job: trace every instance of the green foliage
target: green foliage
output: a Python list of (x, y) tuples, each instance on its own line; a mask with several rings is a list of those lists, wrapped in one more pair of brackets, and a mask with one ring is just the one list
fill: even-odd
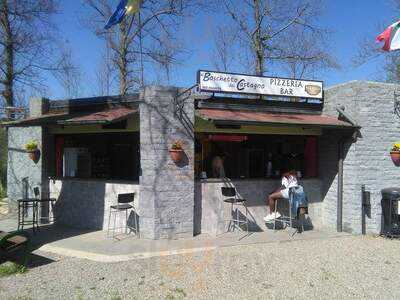
[(10, 262), (6, 262), (6, 263), (0, 265), (0, 278), (3, 277), (12, 275), (17, 274), (21, 274), (26, 272), (27, 270), (27, 268), (25, 266)]
[(165, 299), (169, 300), (182, 299), (186, 297), (187, 295), (185, 291), (183, 289), (179, 288), (174, 288), (176, 289), (170, 289), (170, 292), (167, 294)]
[(25, 145), (25, 149), (28, 151), (33, 151), (37, 150), (38, 146), (38, 143), (35, 141), (31, 141), (29, 142)]
[(171, 147), (172, 150), (182, 150), (183, 148), (183, 142), (181, 140), (178, 140), (174, 141)]
[(6, 192), (5, 188), (4, 188), (2, 183), (0, 181), (0, 207), (1, 205), (1, 200), (5, 198), (6, 198), (7, 194), (6, 196)]

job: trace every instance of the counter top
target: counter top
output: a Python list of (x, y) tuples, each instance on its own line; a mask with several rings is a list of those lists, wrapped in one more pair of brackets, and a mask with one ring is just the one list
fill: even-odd
[(122, 180), (106, 179), (86, 178), (63, 178), (49, 177), (49, 180), (58, 181), (67, 181), (86, 182), (96, 182), (101, 183), (120, 184), (124, 184), (139, 185), (139, 182), (137, 181)]
[[(279, 182), (282, 180), (279, 178), (240, 178), (236, 179), (224, 178), (209, 178), (205, 179), (196, 179), (196, 182), (207, 183), (215, 183), (234, 182)], [(319, 178), (303, 178), (298, 180), (300, 184), (303, 182), (318, 181), (322, 180)]]

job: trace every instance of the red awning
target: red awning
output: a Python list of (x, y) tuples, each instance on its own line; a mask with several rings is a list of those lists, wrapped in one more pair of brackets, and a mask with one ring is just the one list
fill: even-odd
[(19, 120), (2, 123), (6, 126), (40, 126), (45, 125), (56, 124), (57, 121), (67, 118), (70, 114), (63, 112), (59, 113), (50, 113), (37, 117), (30, 117), (23, 119)]
[(120, 107), (116, 108), (111, 108), (106, 110), (94, 112), (90, 112), (74, 113), (70, 114), (66, 113), (53, 113), (45, 114), (39, 117), (29, 118), (17, 121), (11, 122), (4, 124), (7, 126), (33, 126), (54, 125), (58, 124), (65, 125), (78, 125), (101, 124), (106, 124), (118, 122), (126, 119), (132, 115), (137, 113), (138, 109), (131, 108), (127, 107)]
[(299, 114), (277, 113), (255, 111), (212, 109), (206, 108), (208, 109), (199, 109), (196, 111), (196, 115), (203, 119), (222, 122), (226, 122), (240, 124), (256, 124), (291, 125), (295, 125), (324, 127), (347, 128), (353, 128), (354, 126), (347, 122), (343, 121), (331, 116), (311, 114)]
[(98, 124), (104, 124), (117, 122), (123, 120), (136, 113), (139, 110), (125, 107), (121, 107), (119, 108), (111, 109), (103, 111), (90, 113), (63, 120), (56, 122), (59, 124), (67, 125)]

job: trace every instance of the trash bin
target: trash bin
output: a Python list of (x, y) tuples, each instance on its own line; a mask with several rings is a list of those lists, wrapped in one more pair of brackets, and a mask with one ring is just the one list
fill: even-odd
[(391, 187), (387, 188), (381, 190), (382, 198), (381, 203), (382, 209), (381, 234), (390, 237), (400, 237), (399, 209), (400, 193), (400, 187)]

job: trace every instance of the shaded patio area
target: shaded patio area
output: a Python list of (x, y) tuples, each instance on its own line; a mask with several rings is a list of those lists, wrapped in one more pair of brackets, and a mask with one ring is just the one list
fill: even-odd
[[(342, 237), (351, 236), (349, 234), (315, 230), (307, 231), (297, 234), (292, 237), (288, 229), (275, 231), (271, 230), (264, 232), (243, 232), (225, 233), (214, 237), (204, 234), (191, 238), (180, 239), (158, 240), (138, 239), (134, 234), (128, 235), (120, 235), (118, 240), (106, 237), (106, 231), (88, 231), (52, 225), (40, 226), (40, 231), (35, 235), (31, 235), (33, 249), (60, 255), (88, 259), (93, 261), (104, 262), (116, 262), (165, 256), (194, 253), (204, 251), (209, 251), (224, 247), (231, 247), (235, 246), (268, 243), (279, 243), (303, 240), (315, 240), (332, 239)], [(15, 220), (11, 219), (0, 221), (0, 229), (5, 230), (15, 230)]]

